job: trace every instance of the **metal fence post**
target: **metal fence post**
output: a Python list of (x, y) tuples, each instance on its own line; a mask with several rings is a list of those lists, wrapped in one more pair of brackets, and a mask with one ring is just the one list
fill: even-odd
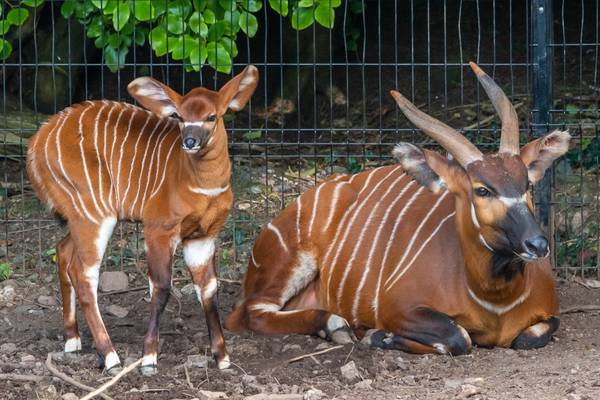
[[(552, 0), (533, 0), (531, 13), (532, 21), (533, 49), (532, 53), (533, 75), (533, 137), (540, 137), (548, 132), (548, 128), (552, 121), (551, 110), (553, 103), (553, 76), (552, 72), (553, 62), (553, 53), (551, 45), (553, 38), (553, 16)], [(543, 227), (551, 234), (550, 213), (551, 201), (552, 171), (548, 170), (538, 187), (537, 194), (538, 212), (539, 220)]]

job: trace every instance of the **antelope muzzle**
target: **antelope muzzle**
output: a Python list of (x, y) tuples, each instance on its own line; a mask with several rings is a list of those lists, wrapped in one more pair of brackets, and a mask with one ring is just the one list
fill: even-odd
[(183, 148), (187, 153), (196, 153), (202, 149), (207, 145), (210, 140), (211, 135), (212, 131), (202, 126), (196, 125), (190, 125), (184, 127), (181, 133), (182, 136)]

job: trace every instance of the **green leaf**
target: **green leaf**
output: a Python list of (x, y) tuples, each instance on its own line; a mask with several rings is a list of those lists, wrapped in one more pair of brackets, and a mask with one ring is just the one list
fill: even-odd
[(167, 30), (172, 33), (175, 34), (181, 34), (185, 31), (186, 27), (186, 24), (184, 18), (180, 15), (175, 15), (169, 14), (167, 17)]
[(208, 31), (207, 36), (209, 40), (214, 42), (218, 40), (222, 37), (225, 32), (227, 26), (225, 21), (218, 21), (210, 27)]
[(336, 8), (340, 6), (341, 4), (341, 0), (317, 0), (319, 4), (324, 4), (333, 8)]
[(194, 9), (198, 11), (202, 11), (206, 8), (207, 2), (206, 0), (193, 0), (193, 3)]
[(87, 27), (87, 37), (92, 38), (100, 36), (103, 32), (104, 30), (104, 26), (101, 17), (97, 16), (95, 16), (90, 22)]
[(256, 18), (254, 15), (244, 11), (240, 14), (239, 24), (240, 28), (245, 32), (247, 36), (251, 38), (254, 37), (258, 29), (258, 23)]
[(573, 104), (567, 104), (566, 107), (566, 112), (569, 114), (574, 115), (578, 114), (581, 110), (580, 109), (577, 105)]
[(75, 0), (67, 0), (62, 4), (61, 8), (61, 12), (62, 16), (66, 19), (70, 18), (73, 14), (75, 9)]
[(241, 4), (241, 7), (250, 12), (255, 12), (259, 11), (262, 7), (262, 2), (257, 0), (238, 0), (238, 3)]
[(224, 37), (219, 40), (220, 45), (221, 43), (225, 49), (230, 55), (233, 58), (237, 57), (238, 51), (236, 43), (234, 39), (230, 37)]
[(116, 72), (118, 70), (123, 67), (128, 50), (127, 48), (116, 49), (110, 46), (104, 47), (104, 60), (106, 65), (112, 72)]
[(106, 5), (103, 10), (103, 14), (106, 15), (110, 15), (116, 12), (118, 5), (119, 5), (118, 0), (108, 0)]
[[(170, 0), (167, 6), (168, 14), (171, 15), (178, 15), (181, 19), (185, 19), (191, 10), (191, 6), (189, 0)], [(166, 0), (158, 0), (163, 2)]]
[(215, 23), (216, 22), (216, 18), (214, 13), (212, 10), (208, 9), (205, 9), (203, 13), (203, 19), (206, 24), (211, 25)]
[(200, 13), (197, 11), (193, 13), (188, 21), (188, 25), (191, 31), (195, 33), (199, 33), (200, 29), (201, 17)]
[(332, 28), (334, 26), (335, 14), (335, 10), (328, 5), (324, 3), (320, 3), (316, 8), (314, 12), (314, 16), (317, 22), (324, 27), (328, 28)]
[(91, 3), (98, 9), (103, 10), (108, 6), (111, 1), (112, 0), (91, 0)]
[(138, 27), (135, 32), (134, 35), (134, 40), (137, 46), (142, 46), (145, 44), (146, 36), (146, 32), (139, 27)]
[(105, 33), (101, 34), (103, 35), (98, 36), (94, 42), (96, 48), (105, 48), (103, 47), (107, 45), (109, 35), (108, 35)]
[(281, 15), (285, 17), (288, 15), (288, 0), (269, 0), (269, 4), (272, 9)]
[(15, 8), (8, 12), (8, 13), (6, 17), (6, 20), (13, 25), (18, 26), (22, 25), (27, 19), (29, 16), (29, 12), (27, 9), (21, 8)]
[(298, 4), (298, 7), (302, 7), (304, 8), (309, 7), (313, 7), (314, 3), (314, 0), (300, 0)]
[(129, 5), (124, 2), (119, 4), (113, 16), (113, 25), (116, 31), (121, 31), (128, 21), (130, 16), (130, 12)]
[(196, 42), (190, 53), (189, 58), (191, 65), (193, 70), (200, 71), (201, 67), (207, 59), (207, 50), (206, 46), (202, 43)]
[(229, 54), (222, 45), (223, 44), (213, 42), (209, 42), (206, 47), (207, 51), (207, 56), (209, 64), (218, 72), (229, 73), (231, 72), (231, 58)]
[(219, 5), (226, 11), (235, 11), (237, 6), (235, 0), (218, 0)]
[(227, 22), (234, 31), (230, 33), (237, 33), (237, 31), (239, 31), (240, 12), (236, 10), (232, 12), (226, 11), (224, 14), (223, 20)]
[(137, 20), (142, 21), (149, 21), (155, 17), (154, 8), (150, 0), (137, 0), (133, 2), (134, 10), (134, 15)]
[(154, 18), (158, 17), (166, 12), (167, 8), (166, 9), (167, 4), (164, 0), (158, 1), (152, 0), (153, 11), (154, 13)]
[(7, 21), (3, 19), (0, 19), (0, 35), (2, 35), (6, 34), (9, 30), (11, 26), (11, 24)]
[(160, 57), (167, 53), (167, 33), (165, 29), (161, 26), (156, 26), (150, 33), (149, 39), (153, 50), (154, 50), (156, 55)]
[(303, 8), (297, 7), (293, 12), (291, 17), (292, 27), (298, 30), (302, 30), (310, 26), (314, 22), (313, 9), (311, 8)]
[(31, 7), (37, 7), (44, 3), (44, 0), (23, 0), (22, 3), (24, 5)]
[(243, 137), (244, 139), (249, 141), (256, 140), (260, 139), (262, 136), (262, 132), (261, 130), (257, 130), (255, 131), (249, 131), (243, 134)]
[(12, 52), (12, 45), (7, 41), (3, 39), (0, 39), (0, 60), (3, 60), (9, 57)]
[(197, 46), (197, 41), (187, 34), (180, 37), (175, 43), (172, 53), (172, 58), (175, 60), (182, 60), (188, 58), (193, 48)]

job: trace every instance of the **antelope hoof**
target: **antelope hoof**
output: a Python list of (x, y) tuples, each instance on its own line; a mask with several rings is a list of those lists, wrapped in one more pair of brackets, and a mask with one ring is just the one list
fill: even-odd
[(326, 327), (323, 333), (324, 338), (338, 344), (346, 344), (353, 343), (357, 340), (347, 321), (343, 318), (339, 316), (335, 315), (331, 315), (328, 319)]
[(112, 376), (115, 376), (122, 371), (123, 368), (122, 367), (120, 363), (106, 370), (107, 373)]
[(80, 337), (72, 337), (74, 338), (70, 338), (65, 341), (64, 350), (65, 353), (71, 353), (81, 351), (82, 348), (81, 341)]
[(156, 364), (152, 364), (154, 365), (144, 365), (140, 366), (139, 370), (141, 375), (148, 377), (156, 375), (158, 373), (158, 369)]
[(226, 355), (220, 360), (219, 361), (216, 357), (217, 366), (219, 370), (222, 370), (230, 368), (231, 364), (230, 359), (228, 354), (224, 354)]

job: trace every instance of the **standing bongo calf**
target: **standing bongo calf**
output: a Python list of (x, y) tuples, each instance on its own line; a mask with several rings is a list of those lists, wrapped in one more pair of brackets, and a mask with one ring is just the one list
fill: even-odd
[(216, 304), (217, 282), (214, 259), (216, 238), (222, 227), (232, 204), (227, 136), (222, 117), (229, 108), (237, 112), (245, 106), (257, 86), (258, 72), (254, 66), (248, 66), (217, 92), (199, 87), (182, 96), (156, 80), (146, 77), (135, 79), (128, 87), (129, 93), (148, 110), (124, 103), (108, 101), (90, 101), (72, 106), (53, 116), (33, 137), (28, 149), (27, 168), (33, 187), (39, 198), (68, 223), (69, 234), (57, 245), (58, 264), (64, 315), (65, 353), (80, 350), (81, 344), (76, 315), (76, 297), (81, 306), (94, 340), (101, 365), (112, 374), (120, 368), (120, 362), (100, 315), (97, 300), (99, 269), (107, 243), (118, 220), (143, 221), (151, 298), (151, 310), (148, 330), (144, 342), (144, 354), (141, 370), (144, 374), (156, 374), (160, 316), (168, 300), (171, 284), (172, 258), (178, 244), (183, 241), (184, 258), (206, 316), (212, 351), (219, 368), (227, 368), (229, 363)]
[(283, 333), (313, 334), (339, 342), (350, 342), (353, 332), (363, 333), (371, 328), (370, 342), (375, 346), (421, 353), (463, 354), (470, 350), (472, 342), (484, 346), (529, 348), (545, 346), (558, 326), (558, 306), (548, 253), (548, 242), (533, 216), (530, 187), (541, 179), (552, 162), (567, 151), (570, 137), (567, 132), (553, 132), (520, 148), (517, 114), (502, 90), (476, 64), (471, 65), (501, 118), (502, 129), (499, 153), (485, 155), (457, 131), (421, 112), (398, 92), (391, 93), (407, 118), (453, 155), (452, 161), (437, 153), (403, 142), (393, 151), (400, 164), (378, 168), (358, 174), (333, 177), (301, 195), (266, 226), (255, 243), (244, 284), (244, 298), (227, 319), (225, 327), (235, 330), (248, 329), (262, 334)]

